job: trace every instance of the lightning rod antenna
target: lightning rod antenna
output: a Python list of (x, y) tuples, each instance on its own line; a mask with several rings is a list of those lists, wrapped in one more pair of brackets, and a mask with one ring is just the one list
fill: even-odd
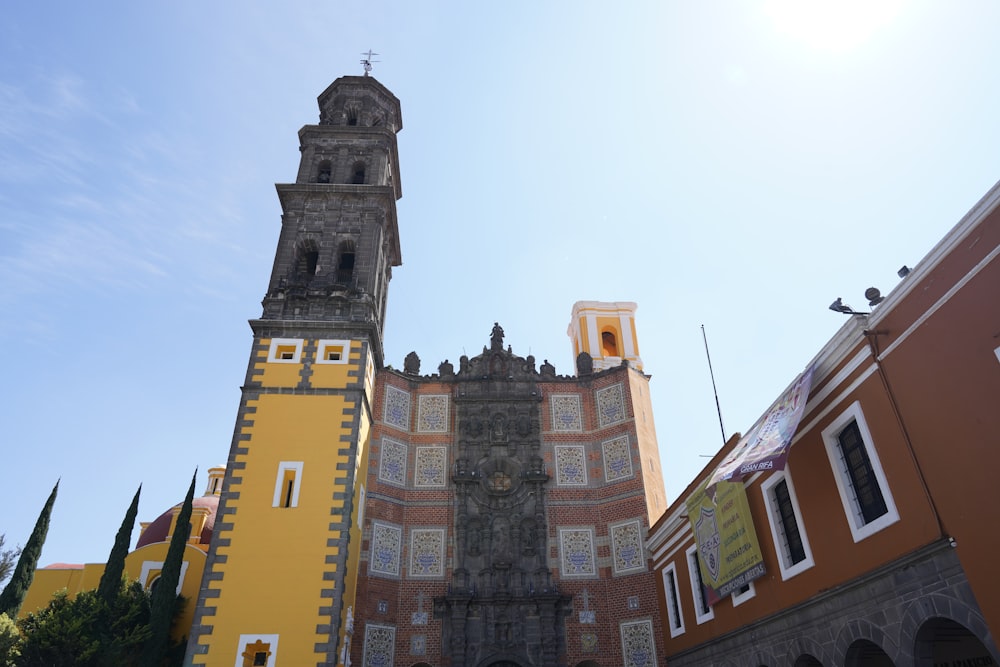
[(710, 374), (719, 420), (720, 428), (722, 434), (723, 446), (726, 442), (726, 438), (721, 409), (715, 382), (706, 334), (704, 325), (702, 323), (701, 327)]
[(368, 77), (373, 68), (373, 64), (381, 61), (373, 60), (373, 56), (379, 55), (378, 53), (374, 53), (370, 48), (368, 51), (361, 54), (364, 58), (360, 62), (363, 66), (364, 72), (364, 76)]

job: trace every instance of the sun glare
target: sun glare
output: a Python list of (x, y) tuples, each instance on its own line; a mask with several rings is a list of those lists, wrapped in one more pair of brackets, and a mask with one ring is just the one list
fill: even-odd
[(835, 52), (843, 52), (851, 50), (867, 41), (880, 29), (891, 22), (898, 15), (904, 0), (767, 0), (765, 10), (771, 19), (777, 32), (805, 43), (813, 48)]

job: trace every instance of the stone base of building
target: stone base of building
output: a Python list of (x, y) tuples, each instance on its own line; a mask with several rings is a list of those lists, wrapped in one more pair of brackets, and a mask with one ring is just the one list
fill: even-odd
[(815, 596), (808, 601), (712, 641), (668, 657), (667, 662), (671, 667), (699, 666), (750, 667), (837, 665), (897, 666), (984, 665), (1000, 664), (1000, 655), (955, 552), (947, 539), (927, 546), (851, 582)]

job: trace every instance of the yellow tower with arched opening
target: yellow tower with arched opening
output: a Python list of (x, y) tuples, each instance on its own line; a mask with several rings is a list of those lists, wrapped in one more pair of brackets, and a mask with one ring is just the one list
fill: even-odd
[(642, 370), (642, 361), (639, 354), (638, 341), (635, 324), (635, 312), (638, 306), (633, 302), (614, 302), (578, 301), (573, 306), (571, 320), (567, 332), (572, 342), (574, 357), (585, 351), (593, 358), (593, 369), (597, 371), (621, 365), (624, 360), (638, 370)]

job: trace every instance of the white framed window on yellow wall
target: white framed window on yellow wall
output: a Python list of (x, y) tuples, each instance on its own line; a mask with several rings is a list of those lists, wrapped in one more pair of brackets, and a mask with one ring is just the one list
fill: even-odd
[(302, 483), (303, 461), (283, 461), (278, 464), (272, 507), (292, 508), (297, 507)]
[(235, 663), (235, 667), (276, 667), (279, 634), (241, 634), (239, 638)]
[(269, 347), (268, 360), (269, 363), (299, 363), (302, 356), (303, 340), (299, 339), (279, 338), (272, 339)]
[(319, 340), (316, 364), (347, 364), (350, 350), (350, 340)]

